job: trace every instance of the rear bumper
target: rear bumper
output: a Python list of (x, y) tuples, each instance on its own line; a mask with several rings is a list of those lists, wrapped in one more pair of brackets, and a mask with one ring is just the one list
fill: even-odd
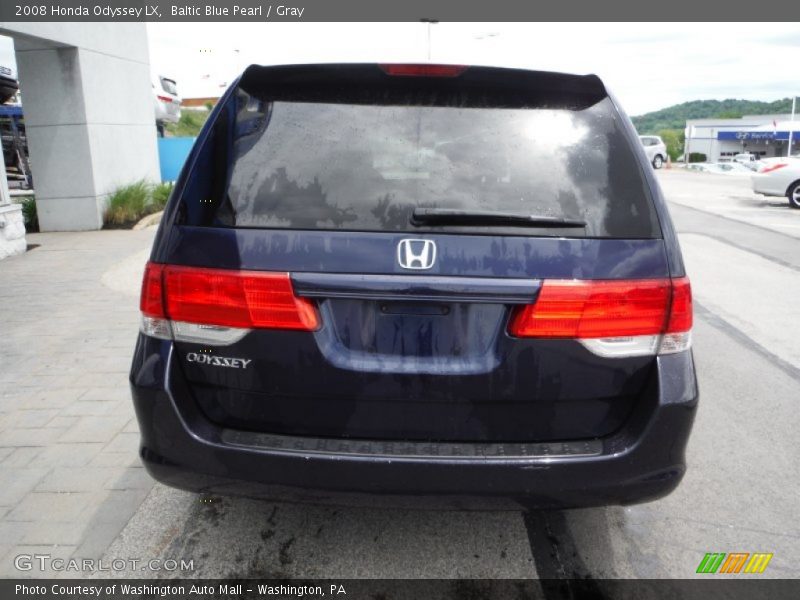
[(684, 452), (694, 417), (698, 396), (693, 362), (690, 352), (660, 357), (643, 402), (618, 432), (601, 440), (547, 444), (415, 444), (330, 440), (246, 433), (222, 428), (208, 421), (193, 402), (179, 368), (171, 360), (173, 344), (140, 336), (131, 373), (133, 399), (141, 431), (141, 457), (152, 476), (165, 484), (182, 489), (211, 494), (230, 494), (300, 502), (480, 509), (587, 506), (634, 503), (656, 499), (674, 490), (685, 472)]
[(157, 121), (176, 123), (180, 120), (181, 112), (181, 108), (180, 104), (170, 104), (168, 105), (160, 101), (156, 100), (155, 112), (156, 120)]

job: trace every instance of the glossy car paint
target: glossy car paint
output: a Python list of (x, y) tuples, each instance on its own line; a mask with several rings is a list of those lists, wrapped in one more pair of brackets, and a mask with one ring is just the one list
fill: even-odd
[[(654, 239), (614, 239), (426, 233), (440, 251), (433, 269), (415, 278), (398, 266), (395, 256), (397, 244), (407, 233), (222, 228), (182, 225), (178, 202), (201, 147), (232, 94), (232, 87), (214, 110), (176, 186), (151, 253), (153, 262), (190, 266), (291, 272), (297, 294), (318, 300), (324, 326), (318, 332), (256, 331), (222, 350), (140, 336), (130, 377), (142, 435), (142, 456), (151, 474), (166, 483), (187, 489), (317, 501), (351, 500), (350, 493), (416, 497), (425, 505), (496, 506), (508, 499), (515, 506), (576, 506), (643, 501), (673, 490), (684, 472), (684, 450), (698, 397), (691, 352), (657, 357), (601, 358), (572, 340), (516, 339), (505, 331), (515, 304), (534, 302), (542, 279), (624, 279), (680, 277), (685, 274), (675, 233), (658, 186), (633, 127), (620, 110), (622, 125), (650, 193), (662, 237)], [(209, 351), (253, 361), (248, 369), (215, 369), (185, 360), (190, 352)]]
[[(800, 180), (800, 158), (794, 157), (790, 158), (772, 158), (762, 161), (762, 168), (751, 176), (752, 187), (754, 192), (770, 196), (786, 196), (790, 191)], [(786, 165), (779, 168), (774, 168), (778, 165)]]

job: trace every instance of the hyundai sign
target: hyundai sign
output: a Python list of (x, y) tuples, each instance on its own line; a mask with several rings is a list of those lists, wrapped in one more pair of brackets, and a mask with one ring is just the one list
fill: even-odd
[(719, 131), (717, 134), (717, 140), (750, 141), (783, 140), (789, 140), (789, 131)]

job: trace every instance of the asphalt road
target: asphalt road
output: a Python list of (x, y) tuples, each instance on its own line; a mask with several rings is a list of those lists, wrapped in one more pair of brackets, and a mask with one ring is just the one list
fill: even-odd
[(106, 558), (155, 557), (194, 559), (193, 577), (484, 577), (671, 578), (692, 577), (705, 552), (774, 552), (774, 557), (763, 577), (795, 577), (800, 556), (800, 451), (796, 442), (800, 419), (800, 211), (792, 211), (785, 200), (766, 200), (750, 193), (747, 179), (672, 171), (659, 172), (678, 229), (697, 304), (694, 349), (701, 392), (701, 403), (688, 453), (689, 472), (676, 492), (663, 500), (638, 506), (561, 511), (469, 513), (299, 506), (233, 498), (204, 498), (156, 485), (106, 553)]

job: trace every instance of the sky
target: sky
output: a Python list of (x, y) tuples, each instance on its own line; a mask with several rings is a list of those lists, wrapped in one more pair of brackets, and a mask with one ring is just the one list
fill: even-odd
[(599, 75), (631, 116), (690, 100), (737, 98), (770, 101), (800, 93), (797, 67), (800, 63), (800, 24), (783, 23), (729, 24), (643, 23), (621, 24), (605, 23), (440, 23), (405, 23), (148, 23), (151, 63), (156, 73), (176, 79), (181, 95), (187, 97), (216, 96), (250, 63), (267, 64), (322, 62), (434, 62), (517, 67)]
[[(800, 23), (562, 23), (322, 23), (161, 23), (147, 23), (151, 65), (155, 73), (175, 79), (183, 97), (218, 96), (247, 65), (322, 62), (427, 62), (505, 66), (599, 75), (630, 115), (638, 115), (690, 100), (736, 98), (770, 101), (800, 94)], [(13, 51), (10, 40), (3, 38), (0, 42), (0, 64), (13, 65)]]

